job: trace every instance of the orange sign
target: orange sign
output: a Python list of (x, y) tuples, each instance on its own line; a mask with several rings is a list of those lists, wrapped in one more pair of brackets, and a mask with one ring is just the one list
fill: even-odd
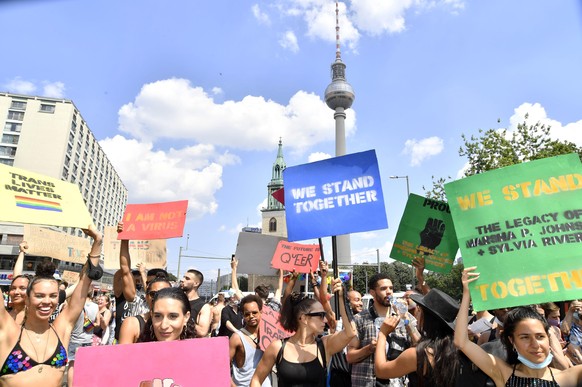
[(124, 227), (124, 231), (118, 234), (117, 240), (148, 240), (173, 238), (182, 236), (187, 212), (188, 200), (182, 201), (146, 204), (131, 204), (127, 205), (123, 219)]
[(320, 249), (318, 245), (308, 245), (284, 241), (280, 241), (271, 262), (272, 267), (289, 271), (297, 270), (295, 272), (304, 273), (315, 272), (318, 268), (320, 257)]

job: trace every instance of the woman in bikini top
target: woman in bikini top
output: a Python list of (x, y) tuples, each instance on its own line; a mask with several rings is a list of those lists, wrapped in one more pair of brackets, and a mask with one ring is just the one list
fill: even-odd
[(73, 327), (83, 308), (85, 297), (93, 280), (100, 279), (102, 272), (99, 263), (102, 241), (101, 235), (92, 224), (89, 229), (83, 231), (94, 240), (86, 265), (82, 271), (78, 284), (69, 301), (68, 306), (59, 315), (52, 326), (48, 320), (58, 305), (58, 282), (52, 277), (55, 267), (52, 262), (43, 262), (37, 266), (36, 277), (31, 280), (27, 290), (26, 312), (23, 325), (18, 325), (0, 302), (0, 359), (4, 359), (0, 374), (0, 386), (9, 386), (37, 385), (45, 387), (60, 387), (67, 361), (66, 349), (68, 345)]
[(487, 353), (480, 347), (468, 339), (467, 330), (467, 318), (470, 299), (469, 284), (479, 278), (479, 273), (475, 272), (476, 267), (469, 267), (464, 270), (462, 275), (463, 293), (462, 301), (456, 321), (454, 339), (455, 345), (478, 367), (490, 377), (498, 387), (518, 387), (522, 386), (551, 387), (574, 387), (582, 385), (582, 366), (571, 367), (564, 370), (560, 370), (550, 367), (553, 357), (550, 347), (549, 325), (543, 316), (532, 307), (518, 307), (509, 312), (505, 322), (501, 340), (507, 352), (507, 362)]

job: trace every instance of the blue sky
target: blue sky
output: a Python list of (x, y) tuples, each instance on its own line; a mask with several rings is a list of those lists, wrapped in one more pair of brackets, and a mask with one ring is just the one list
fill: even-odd
[[(283, 138), (285, 161), (289, 167), (331, 155), (335, 151), (333, 113), (323, 102), (323, 93), (330, 80), (330, 66), (335, 56), (335, 2), (318, 0), (214, 1), (78, 0), (21, 0), (0, 3), (0, 20), (4, 53), (0, 66), (0, 91), (68, 98), (75, 103), (129, 189), (130, 203), (188, 199), (190, 204), (185, 233), (190, 235), (187, 254), (227, 258), (234, 251), (241, 226), (258, 226), (279, 138)], [(477, 134), (479, 128), (513, 128), (529, 112), (529, 121), (552, 124), (552, 136), (582, 144), (582, 4), (578, 1), (505, 0), (480, 1), (446, 0), (354, 0), (340, 3), (340, 33), (347, 78), (356, 92), (355, 104), (347, 113), (348, 153), (377, 149), (390, 229), (352, 235), (353, 262), (376, 261), (376, 249), (380, 249), (381, 261), (386, 261), (406, 201), (406, 181), (388, 179), (392, 175), (409, 176), (411, 191), (422, 195), (432, 176), (460, 177), (465, 161), (458, 156), (462, 134)], [(182, 259), (181, 271), (194, 266), (210, 277), (229, 271), (228, 261)], [(176, 271), (179, 246), (186, 246), (186, 238), (168, 241), (169, 270)]]

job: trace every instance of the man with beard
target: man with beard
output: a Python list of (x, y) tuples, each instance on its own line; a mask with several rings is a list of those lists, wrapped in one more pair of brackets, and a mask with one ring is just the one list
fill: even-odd
[(185, 273), (183, 278), (180, 282), (180, 286), (187, 296), (190, 303), (191, 311), (191, 315), (190, 319), (195, 322), (196, 337), (206, 337), (210, 332), (211, 317), (212, 317), (210, 305), (205, 302), (198, 294), (198, 289), (202, 284), (204, 279), (203, 275), (199, 270), (191, 269)]
[[(230, 338), (229, 346), (230, 350), (230, 357), (232, 365), (232, 386), (249, 386), (255, 370), (259, 362), (263, 355), (263, 351), (260, 348), (260, 337), (259, 326), (261, 319), (261, 312), (263, 304), (262, 299), (256, 295), (248, 295), (240, 301), (240, 307), (243, 313), (244, 327), (236, 331)], [(270, 378), (266, 378), (262, 385), (264, 387), (270, 387), (271, 383)]]
[[(354, 320), (357, 330), (357, 335), (348, 346), (347, 360), (352, 366), (352, 387), (370, 387), (379, 386), (402, 387), (406, 385), (406, 377), (395, 379), (384, 380), (376, 378), (374, 370), (374, 356), (379, 326), (380, 326), (388, 313), (399, 314), (392, 302), (393, 286), (392, 282), (386, 274), (378, 273), (371, 277), (368, 283), (369, 292), (373, 299), (372, 303), (369, 308), (354, 316)], [(388, 348), (387, 359), (392, 360), (407, 348), (420, 339), (420, 335), (416, 328), (416, 320), (413, 316), (406, 312), (403, 325), (396, 328), (388, 338)], [(374, 324), (377, 319), (378, 323)]]

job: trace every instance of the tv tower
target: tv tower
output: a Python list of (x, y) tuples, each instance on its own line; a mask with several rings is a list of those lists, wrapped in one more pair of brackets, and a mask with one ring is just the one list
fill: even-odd
[[(336, 156), (346, 155), (345, 124), (346, 115), (345, 110), (350, 108), (355, 98), (355, 94), (351, 85), (346, 81), (345, 74), (346, 65), (342, 62), (341, 57), (339, 30), (339, 5), (337, 0), (336, 1), (336, 57), (334, 62), (331, 66), (332, 77), (332, 81), (327, 87), (325, 91), (325, 100), (328, 107), (334, 110), (336, 150)], [(351, 257), (350, 234), (342, 235), (336, 237), (337, 249), (337, 262), (341, 265), (351, 265)]]

